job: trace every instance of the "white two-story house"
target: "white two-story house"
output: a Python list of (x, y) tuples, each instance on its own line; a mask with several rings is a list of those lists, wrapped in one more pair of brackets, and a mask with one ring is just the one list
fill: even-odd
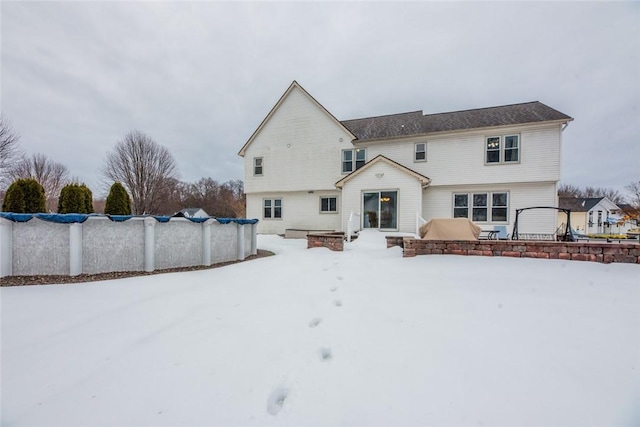
[[(248, 218), (259, 218), (258, 232), (283, 234), (288, 229), (345, 231), (350, 217), (358, 218), (360, 227), (403, 232), (415, 232), (418, 221), (436, 218), (468, 218), (486, 230), (498, 225), (512, 226), (517, 208), (536, 206), (557, 206), (557, 184), (560, 178), (560, 160), (562, 131), (572, 118), (539, 102), (424, 115), (421, 111), (383, 116), (340, 121), (294, 81), (238, 153), (245, 161), (245, 188)], [(557, 214), (552, 210), (531, 210), (519, 217), (520, 232), (551, 233), (555, 231)]]

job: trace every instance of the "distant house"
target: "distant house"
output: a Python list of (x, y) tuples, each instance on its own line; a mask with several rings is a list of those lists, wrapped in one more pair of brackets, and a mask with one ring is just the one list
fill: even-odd
[(618, 204), (622, 212), (620, 213), (629, 219), (629, 227), (634, 228), (640, 226), (640, 210), (629, 204), (622, 203)]
[(173, 215), (175, 217), (196, 218), (200, 218), (209, 217), (209, 216), (203, 209), (199, 208), (185, 208)]
[[(435, 114), (424, 114), (420, 111), (340, 121), (294, 80), (239, 152), (244, 159), (247, 217), (260, 219), (257, 232), (283, 234), (286, 229), (347, 231), (350, 221), (358, 221), (359, 227), (402, 232), (415, 232), (420, 221), (435, 218), (468, 218), (485, 229), (513, 225), (516, 209), (534, 206), (557, 206), (557, 184), (560, 178), (560, 159), (562, 131), (572, 118), (538, 101), (511, 105)], [(541, 211), (528, 213), (519, 218), (521, 231), (550, 233), (556, 230), (556, 212)]]
[[(623, 218), (624, 214), (620, 207), (606, 197), (587, 198), (565, 197), (559, 197), (559, 207), (571, 210), (571, 224), (574, 230), (582, 234), (600, 234), (609, 233), (616, 234), (625, 233), (629, 226), (623, 222)], [(558, 227), (566, 223), (566, 214), (559, 212), (558, 217)]]

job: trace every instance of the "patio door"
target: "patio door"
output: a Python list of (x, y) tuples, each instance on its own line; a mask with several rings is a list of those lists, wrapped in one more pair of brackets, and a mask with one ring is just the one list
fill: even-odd
[(363, 228), (372, 228), (384, 230), (397, 230), (397, 191), (372, 191), (363, 193), (363, 207), (362, 212), (365, 214), (362, 216)]

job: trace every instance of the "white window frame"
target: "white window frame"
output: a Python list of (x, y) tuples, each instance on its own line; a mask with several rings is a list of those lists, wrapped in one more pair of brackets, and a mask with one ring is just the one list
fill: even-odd
[[(344, 174), (348, 174), (355, 171), (362, 167), (366, 163), (367, 159), (366, 154), (366, 148), (355, 148), (353, 149), (348, 149), (342, 150), (341, 155), (341, 172)], [(349, 151), (351, 155), (351, 159), (347, 160), (345, 158), (345, 154)], [(345, 168), (346, 165), (349, 165), (349, 167)], [(359, 160), (358, 157), (363, 157)], [(360, 156), (358, 155), (363, 154)]]
[[(520, 163), (520, 134), (510, 134), (504, 136), (503, 153), (503, 163)], [(516, 160), (506, 160), (507, 155), (507, 151), (516, 151)], [(516, 137), (516, 142), (515, 147), (507, 147), (507, 139)]]
[[(520, 134), (507, 134), (503, 135), (494, 135), (485, 137), (484, 154), (484, 159), (485, 165), (510, 164), (516, 164), (520, 163), (521, 155), (521, 138)], [(506, 156), (507, 151), (516, 152), (516, 160), (506, 160), (507, 154)], [(507, 148), (507, 139), (516, 137), (516, 142), (515, 147), (511, 147)], [(489, 161), (489, 153), (495, 153), (498, 152), (498, 160), (494, 161)], [(494, 142), (498, 144), (494, 147), (490, 146), (490, 140), (495, 140)]]
[[(268, 220), (282, 220), (283, 216), (283, 209), (282, 198), (264, 198), (262, 207), (263, 207), (262, 215), (263, 219)], [(276, 211), (277, 207), (279, 209), (280, 215), (276, 217)], [(268, 216), (267, 214), (267, 209), (270, 209)]]
[[(498, 191), (490, 193), (490, 201), (491, 207), (489, 213), (490, 222), (495, 223), (508, 223), (509, 215), (509, 207), (510, 197), (509, 192), (505, 191)], [(506, 194), (506, 205), (495, 205), (495, 195)], [(503, 220), (494, 220), (494, 210), (497, 209), (504, 210), (505, 212), (504, 217), (506, 218)]]
[[(427, 143), (425, 142), (418, 142), (420, 143), (415, 143), (414, 148), (414, 162), (426, 162), (427, 160)], [(423, 158), (418, 158), (420, 153), (421, 154), (423, 155)], [(421, 150), (419, 150), (419, 146), (423, 146)]]
[[(453, 218), (468, 218), (469, 216), (469, 193), (454, 193), (452, 197), (453, 208), (452, 215)], [(464, 196), (465, 202), (466, 200), (465, 206), (456, 206), (456, 196), (460, 196), (460, 197)], [(467, 211), (465, 216), (456, 216), (456, 209), (461, 210), (463, 209)]]
[[(474, 222), (485, 223), (489, 222), (489, 207), (490, 203), (489, 201), (490, 197), (490, 193), (486, 192), (478, 192), (474, 193), (471, 193), (471, 220)], [(476, 219), (476, 212), (480, 213), (480, 212), (484, 211), (485, 215), (485, 220)], [(476, 199), (478, 199), (482, 196), (484, 196), (485, 204), (477, 203)]]
[[(466, 218), (478, 223), (487, 224), (509, 224), (509, 213), (510, 195), (509, 191), (477, 191), (475, 192), (460, 192), (452, 193), (452, 218)], [(498, 205), (494, 206), (494, 196), (499, 194), (506, 194), (506, 205)], [(505, 220), (494, 220), (494, 209), (505, 209), (506, 211)], [(474, 219), (474, 211), (479, 211), (482, 210), (486, 211), (486, 221), (476, 220)], [(478, 196), (480, 195), (486, 195), (486, 205), (477, 205), (474, 196)], [(466, 199), (466, 206), (456, 206), (456, 196), (464, 196)], [(456, 216), (456, 208), (460, 213), (460, 210), (466, 210), (466, 216)]]
[[(264, 166), (264, 162), (263, 157), (254, 157), (253, 160), (253, 175), (256, 176), (263, 176)], [(260, 170), (259, 174), (257, 171), (258, 167)]]
[[(319, 210), (321, 214), (334, 214), (338, 213), (338, 200), (337, 196), (320, 196), (319, 199)], [(323, 199), (327, 199), (328, 200), (327, 205), (328, 209), (327, 210), (323, 210)], [(334, 208), (332, 211), (331, 207), (331, 204), (329, 200), (330, 199), (334, 199)]]

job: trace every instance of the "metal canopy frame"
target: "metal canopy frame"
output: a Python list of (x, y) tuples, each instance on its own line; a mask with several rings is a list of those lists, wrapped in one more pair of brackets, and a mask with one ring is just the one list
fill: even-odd
[(564, 212), (567, 216), (567, 220), (565, 229), (563, 235), (557, 235), (557, 239), (561, 241), (565, 241), (572, 242), (576, 240), (572, 233), (570, 218), (571, 210), (563, 208), (546, 206), (534, 206), (536, 207), (531, 207), (516, 209), (516, 215), (513, 228), (512, 235), (512, 240), (519, 240), (518, 225), (518, 220), (520, 213), (527, 210), (538, 209), (554, 209), (558, 211)]

